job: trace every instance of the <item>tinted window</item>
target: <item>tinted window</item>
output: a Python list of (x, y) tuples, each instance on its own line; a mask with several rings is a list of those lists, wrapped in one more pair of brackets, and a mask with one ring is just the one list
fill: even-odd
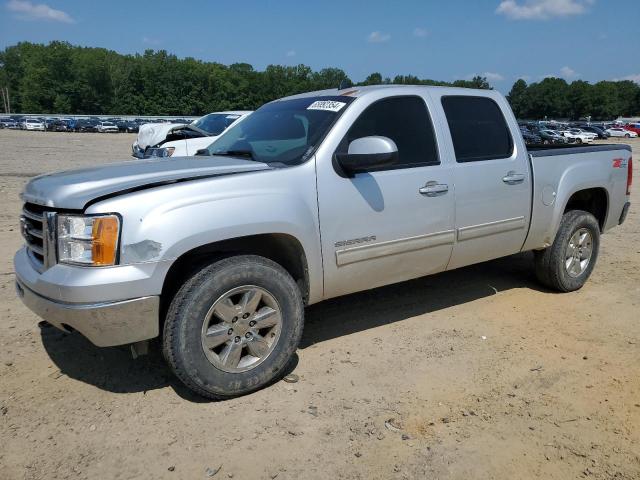
[(206, 132), (211, 135), (219, 135), (229, 126), (239, 118), (239, 115), (231, 114), (210, 114), (194, 121), (192, 125)]
[(449, 96), (441, 98), (453, 142), (457, 161), (462, 162), (486, 160), (510, 157), (513, 151), (513, 141), (509, 129), (498, 105), (491, 99), (482, 97), (460, 96)]
[(378, 101), (368, 107), (352, 125), (340, 146), (339, 151), (346, 152), (350, 142), (356, 139), (368, 136), (384, 136), (393, 140), (398, 147), (399, 163), (392, 168), (439, 164), (433, 127), (424, 101), (418, 97), (393, 97)]

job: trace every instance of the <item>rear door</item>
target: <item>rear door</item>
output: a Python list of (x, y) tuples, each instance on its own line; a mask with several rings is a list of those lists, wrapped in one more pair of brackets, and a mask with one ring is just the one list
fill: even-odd
[(525, 240), (530, 219), (531, 197), (531, 181), (528, 155), (520, 135), (515, 138), (511, 132), (518, 132), (518, 125), (503, 97), (493, 93), (483, 96), (476, 96), (471, 91), (469, 95), (461, 94), (449, 95), (436, 93), (449, 130), (450, 151), (455, 188), (456, 241), (448, 268), (450, 269), (512, 254), (520, 251)]

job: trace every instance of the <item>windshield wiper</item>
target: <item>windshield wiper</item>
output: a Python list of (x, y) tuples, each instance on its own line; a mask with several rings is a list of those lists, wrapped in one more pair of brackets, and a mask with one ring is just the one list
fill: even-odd
[(253, 161), (258, 161), (254, 156), (253, 152), (250, 150), (243, 150), (237, 149), (239, 150), (231, 150), (219, 152), (212, 152), (211, 155), (216, 156), (226, 156), (247, 157)]

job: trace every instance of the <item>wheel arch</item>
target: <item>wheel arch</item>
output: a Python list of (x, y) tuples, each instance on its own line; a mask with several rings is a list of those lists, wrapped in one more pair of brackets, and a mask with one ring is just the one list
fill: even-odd
[(266, 233), (226, 239), (199, 246), (183, 253), (173, 262), (164, 279), (161, 296), (160, 320), (163, 321), (171, 301), (183, 283), (198, 270), (216, 260), (234, 255), (244, 255), (248, 254), (257, 255), (267, 258), (279, 264), (290, 274), (299, 287), (305, 304), (309, 300), (310, 283), (307, 257), (300, 241), (290, 234), (278, 233)]
[(583, 210), (592, 214), (598, 222), (600, 229), (602, 233), (606, 224), (609, 207), (609, 195), (606, 189), (602, 187), (593, 187), (578, 190), (572, 193), (569, 197), (562, 212), (563, 214), (569, 211), (576, 210)]

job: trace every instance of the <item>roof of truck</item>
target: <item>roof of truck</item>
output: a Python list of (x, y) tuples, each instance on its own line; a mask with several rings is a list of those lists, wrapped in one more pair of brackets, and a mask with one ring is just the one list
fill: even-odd
[(458, 87), (437, 86), (415, 85), (401, 85), (392, 84), (388, 85), (380, 85), (354, 86), (342, 89), (337, 88), (307, 92), (282, 98), (275, 101), (299, 98), (325, 96), (339, 96), (362, 97), (371, 94), (379, 93), (384, 90), (391, 91), (396, 90), (400, 93), (405, 94), (418, 93), (425, 90), (435, 90), (440, 93), (451, 94), (464, 94), (468, 95), (472, 92), (479, 93), (483, 93), (483, 96), (493, 96), (498, 94), (495, 90), (479, 89), (473, 89)]

